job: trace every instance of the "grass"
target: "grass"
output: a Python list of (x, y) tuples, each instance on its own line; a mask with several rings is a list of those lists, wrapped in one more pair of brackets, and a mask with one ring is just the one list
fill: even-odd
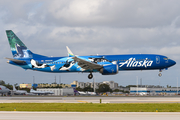
[(156, 108), (158, 111), (159, 112), (180, 112), (180, 103), (130, 103), (108, 104), (103, 104), (97, 103), (99, 104), (89, 103), (0, 103), (0, 111), (14, 111), (15, 108), (17, 112), (18, 111), (55, 111), (74, 112), (156, 112)]

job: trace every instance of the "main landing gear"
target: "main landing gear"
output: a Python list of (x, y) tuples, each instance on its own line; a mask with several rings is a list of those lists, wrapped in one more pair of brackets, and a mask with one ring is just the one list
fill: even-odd
[(89, 79), (92, 79), (93, 78), (93, 74), (91, 72), (88, 76)]
[(162, 70), (160, 68), (158, 76), (161, 77), (162, 75), (161, 71), (162, 73)]

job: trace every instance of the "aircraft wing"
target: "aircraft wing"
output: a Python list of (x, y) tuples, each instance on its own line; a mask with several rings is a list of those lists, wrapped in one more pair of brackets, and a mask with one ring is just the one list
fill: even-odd
[(21, 63), (26, 63), (26, 61), (20, 60), (9, 58), (4, 58), (12, 61), (13, 61), (13, 62), (18, 64)]
[(99, 70), (104, 66), (102, 66), (98, 64), (93, 63), (85, 60), (77, 57), (76, 56), (71, 59), (73, 59), (78, 62), (78, 65), (82, 68), (86, 70), (91, 69), (89, 70), (97, 69), (95, 70)]

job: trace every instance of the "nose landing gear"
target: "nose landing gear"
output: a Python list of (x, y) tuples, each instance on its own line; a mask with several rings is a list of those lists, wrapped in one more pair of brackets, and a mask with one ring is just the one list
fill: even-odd
[(161, 77), (162, 75), (162, 73), (159, 73), (158, 76)]
[(161, 71), (162, 73), (162, 70), (160, 68), (158, 76), (161, 77), (162, 75)]

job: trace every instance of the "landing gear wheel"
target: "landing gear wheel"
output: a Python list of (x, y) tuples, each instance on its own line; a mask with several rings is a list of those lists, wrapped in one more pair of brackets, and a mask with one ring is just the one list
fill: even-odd
[(89, 79), (92, 79), (93, 77), (92, 73), (91, 75), (90, 73), (88, 76)]
[(160, 77), (163, 75), (160, 73), (157, 75)]

